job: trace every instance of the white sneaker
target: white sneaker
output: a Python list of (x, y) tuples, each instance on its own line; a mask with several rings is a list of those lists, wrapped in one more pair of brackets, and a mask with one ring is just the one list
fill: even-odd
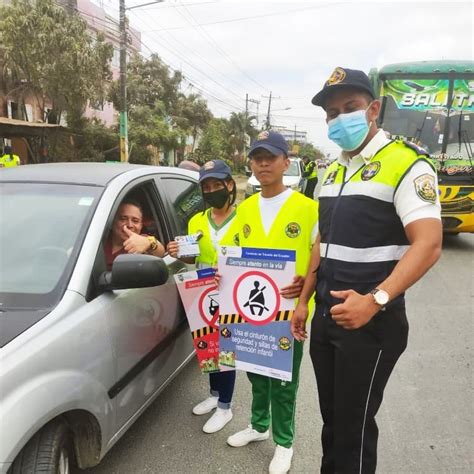
[(233, 416), (231, 409), (223, 409), (218, 407), (213, 415), (208, 420), (203, 427), (203, 431), (206, 433), (214, 433), (219, 431), (228, 423), (232, 420)]
[(274, 456), (270, 464), (269, 469), (269, 474), (286, 474), (290, 470), (293, 453), (293, 447), (288, 448), (278, 445), (276, 447)]
[(269, 436), (269, 430), (263, 433), (261, 433), (253, 429), (250, 424), (247, 428), (231, 436), (227, 440), (228, 444), (233, 447), (241, 447), (246, 445), (251, 442), (268, 440)]
[(209, 413), (214, 409), (217, 408), (218, 398), (219, 397), (212, 396), (201, 402), (194, 407), (192, 411), (195, 415), (203, 415)]

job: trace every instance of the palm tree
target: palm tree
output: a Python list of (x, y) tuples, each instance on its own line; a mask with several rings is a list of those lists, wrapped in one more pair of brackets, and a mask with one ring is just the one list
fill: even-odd
[(233, 144), (234, 153), (239, 155), (243, 153), (245, 149), (247, 139), (247, 135), (252, 139), (256, 137), (258, 133), (257, 129), (253, 126), (253, 122), (257, 118), (253, 115), (249, 115), (245, 112), (237, 112), (239, 113), (232, 112), (229, 121), (229, 130), (232, 144)]

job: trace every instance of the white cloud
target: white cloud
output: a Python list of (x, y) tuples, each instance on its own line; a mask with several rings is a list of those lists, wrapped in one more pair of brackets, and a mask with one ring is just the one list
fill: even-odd
[[(185, 7), (177, 0), (135, 10), (130, 15), (131, 25), (142, 31), (143, 42), (175, 67), (181, 68), (186, 76), (226, 103), (207, 97), (211, 108), (216, 115), (230, 113), (231, 107), (245, 108), (245, 92), (249, 93), (252, 98), (261, 100), (260, 113), (265, 112), (269, 101), (261, 97), (271, 90), (277, 99), (273, 102), (274, 122), (307, 131), (316, 144), (335, 151), (335, 146), (327, 139), (323, 112), (309, 103), (336, 65), (361, 69), (365, 71), (391, 63), (416, 60), (473, 59), (473, 2), (405, 1), (390, 2), (330, 1), (208, 1), (185, 0)], [(197, 23), (217, 23), (199, 28), (190, 25)], [(131, 0), (127, 5), (144, 3), (144, 0)], [(248, 77), (265, 86), (264, 90)], [(292, 110), (275, 112), (288, 106)], [(240, 21), (228, 22), (239, 18), (247, 18)]]

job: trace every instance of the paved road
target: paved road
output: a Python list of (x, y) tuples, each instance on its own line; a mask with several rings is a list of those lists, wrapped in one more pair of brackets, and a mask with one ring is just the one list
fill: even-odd
[[(446, 238), (441, 261), (425, 278), (410, 291), (407, 301), (411, 328), (408, 348), (397, 365), (387, 388), (384, 402), (378, 416), (380, 431), (379, 456), (379, 473), (474, 473), (473, 449), (474, 443), (473, 375), (473, 276), (474, 234)], [(206, 381), (193, 361), (172, 383), (108, 454), (100, 466), (89, 471), (94, 474), (167, 473), (266, 473), (274, 449), (271, 440), (238, 449), (226, 446), (226, 437), (248, 424), (250, 396), (249, 384), (244, 374), (238, 373), (233, 420), (222, 432), (212, 435), (203, 434), (200, 429), (207, 418), (191, 415), (192, 405), (206, 396)], [(321, 452), (319, 438), (321, 422), (318, 412), (315, 383), (310, 360), (307, 353), (303, 361), (297, 416), (297, 438), (292, 473), (317, 473)]]

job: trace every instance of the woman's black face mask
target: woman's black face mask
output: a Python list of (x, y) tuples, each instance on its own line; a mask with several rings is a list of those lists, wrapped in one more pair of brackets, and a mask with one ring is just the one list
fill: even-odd
[(212, 207), (219, 209), (223, 208), (228, 202), (229, 198), (229, 192), (226, 186), (224, 188), (211, 192), (203, 193), (203, 197), (206, 202)]

